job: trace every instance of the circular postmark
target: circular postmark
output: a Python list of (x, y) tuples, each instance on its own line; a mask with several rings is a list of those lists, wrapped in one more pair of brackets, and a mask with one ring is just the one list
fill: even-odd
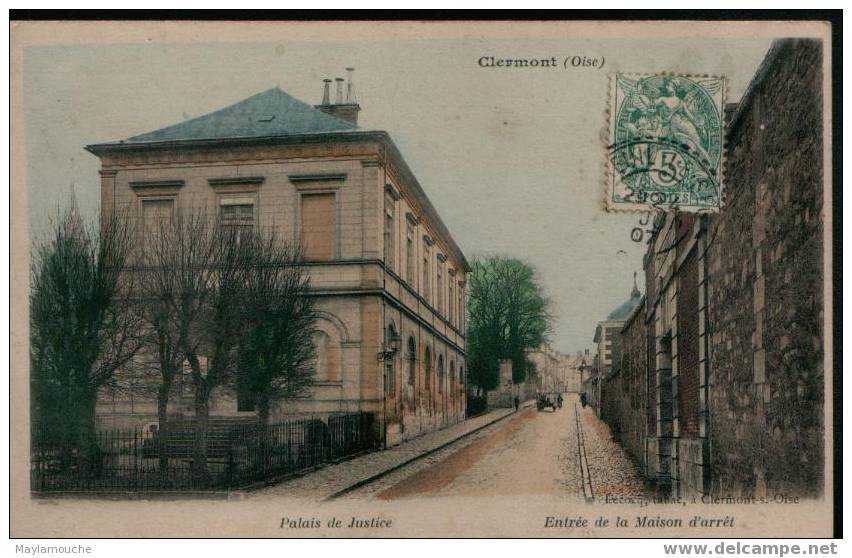
[(613, 123), (610, 156), (615, 173), (612, 195), (614, 203), (639, 203), (658, 207), (687, 206), (699, 209), (703, 207), (711, 208), (719, 206), (721, 161), (723, 144), (721, 114), (706, 86), (683, 76), (651, 75), (633, 80), (618, 76), (618, 101)]

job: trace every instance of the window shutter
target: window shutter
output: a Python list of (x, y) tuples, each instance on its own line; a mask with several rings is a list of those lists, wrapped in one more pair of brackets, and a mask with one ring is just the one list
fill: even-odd
[(334, 194), (303, 194), (301, 198), (301, 235), (304, 250), (305, 258), (309, 260), (333, 260), (335, 246), (334, 237), (335, 229)]

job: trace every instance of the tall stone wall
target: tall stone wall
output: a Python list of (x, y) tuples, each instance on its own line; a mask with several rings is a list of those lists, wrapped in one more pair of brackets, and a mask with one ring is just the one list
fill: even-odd
[(823, 487), (823, 331), (822, 182), (823, 178), (821, 42), (812, 40), (792, 40), (775, 43), (729, 125), (725, 208), (709, 220), (708, 277), (708, 323), (711, 385), (710, 394), (711, 477), (713, 493), (757, 495), (780, 492), (818, 496)]
[(646, 465), (646, 455), (645, 440), (648, 434), (646, 413), (649, 403), (648, 399), (647, 372), (647, 330), (645, 322), (644, 304), (641, 304), (637, 311), (626, 323), (621, 333), (621, 343), (622, 355), (619, 377), (619, 387), (618, 422), (620, 427), (617, 435), (628, 453), (642, 466)]

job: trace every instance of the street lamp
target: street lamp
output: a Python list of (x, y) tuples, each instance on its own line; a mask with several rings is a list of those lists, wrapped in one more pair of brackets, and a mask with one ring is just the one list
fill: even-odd
[(391, 331), (387, 338), (386, 342), (383, 345), (383, 349), (378, 354), (378, 360), (381, 361), (391, 360), (400, 350), (401, 337), (396, 331)]

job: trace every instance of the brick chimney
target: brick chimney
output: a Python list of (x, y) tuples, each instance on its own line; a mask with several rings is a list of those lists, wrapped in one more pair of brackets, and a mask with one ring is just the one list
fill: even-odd
[(314, 107), (323, 112), (357, 125), (358, 115), (361, 109), (360, 105), (357, 102), (354, 91), (354, 85), (352, 77), (355, 68), (347, 67), (348, 79), (346, 85), (345, 100), (343, 88), (344, 79), (339, 77), (335, 79), (336, 83), (335, 101), (333, 104), (330, 99), (330, 85), (332, 80), (328, 79), (323, 79), (324, 87), (322, 103)]

